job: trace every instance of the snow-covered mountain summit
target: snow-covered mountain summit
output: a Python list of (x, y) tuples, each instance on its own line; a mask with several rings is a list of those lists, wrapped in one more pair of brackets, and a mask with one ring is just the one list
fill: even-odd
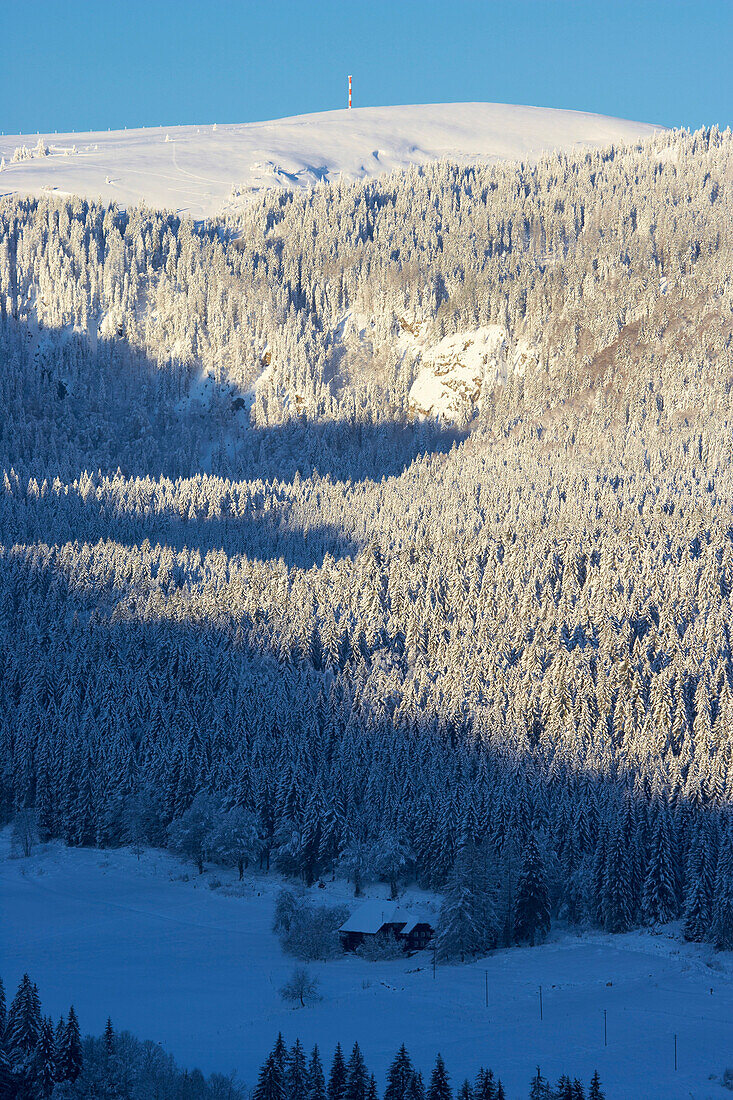
[(582, 112), (497, 104), (473, 103), (366, 108), (333, 111), (250, 124), (167, 127), (116, 131), (0, 137), (0, 161), (6, 161), (0, 175), (0, 193), (78, 194), (126, 206), (142, 203), (159, 208), (168, 208), (200, 218), (235, 209), (255, 193), (274, 187), (310, 187), (319, 181), (356, 180), (446, 157), (464, 162), (533, 159), (550, 150), (635, 141), (659, 127)]

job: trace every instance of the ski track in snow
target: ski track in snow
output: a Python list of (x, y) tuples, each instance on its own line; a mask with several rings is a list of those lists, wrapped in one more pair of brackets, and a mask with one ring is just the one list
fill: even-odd
[(180, 167), (177, 158), (177, 144), (174, 140), (172, 143), (173, 149), (173, 163), (176, 170), (181, 174), (197, 181), (212, 184), (219, 186), (227, 186), (225, 181), (209, 179), (210, 178), (194, 174)]
[[(733, 1015), (732, 956), (682, 942), (673, 935), (557, 935), (541, 948), (507, 950), (465, 966), (439, 966), (433, 981), (430, 951), (399, 961), (374, 964), (350, 956), (308, 967), (320, 979), (323, 1002), (303, 1010), (286, 1008), (277, 993), (297, 961), (283, 955), (270, 927), (279, 876), (247, 876), (242, 898), (207, 889), (211, 877), (236, 888), (236, 875), (216, 867), (202, 877), (164, 853), (147, 851), (139, 862), (130, 851), (71, 850), (54, 843), (26, 860), (7, 860), (7, 830), (0, 842), (0, 970), (11, 995), (24, 970), (38, 982), (45, 1009), (58, 1016), (73, 1000), (85, 1030), (102, 1031), (108, 1012), (116, 1025), (162, 1042), (182, 1064), (226, 1072), (235, 1068), (250, 1086), (279, 1029), (289, 1043), (299, 1036), (308, 1047), (317, 1042), (328, 1061), (337, 1040), (348, 1049), (357, 1038), (380, 1082), (398, 1045), (404, 1040), (417, 1065), (428, 1075), (437, 1050), (444, 1055), (454, 1086), (484, 1063), (503, 1078), (509, 1100), (523, 1100), (536, 1063), (553, 1080), (564, 1071), (587, 1080), (597, 1066), (609, 1100), (724, 1097), (728, 1094), (716, 1080), (733, 1060), (729, 1034)], [(310, 892), (315, 903), (350, 900), (347, 885), (338, 882)], [(608, 1012), (609, 1047), (603, 1045), (603, 1008)], [(673, 1069), (673, 1035), (678, 1034), (679, 1071)], [(543, 985), (544, 1020), (539, 1021), (538, 986)], [(436, 900), (411, 890), (421, 907)], [(489, 1008), (484, 1004), (486, 971), (489, 976)]]
[[(579, 145), (591, 147), (638, 140), (659, 127), (574, 111), (495, 104), (472, 103), (405, 106), (332, 111), (265, 122), (217, 126), (182, 126), (116, 131), (41, 135), (52, 152), (47, 156), (10, 163), (17, 147), (35, 148), (39, 135), (9, 135), (0, 137), (0, 155), (7, 162), (0, 176), (0, 194), (78, 194), (126, 206), (141, 204), (205, 217), (236, 209), (264, 187), (310, 188), (318, 179), (354, 181), (446, 157), (468, 163), (512, 159), (530, 160), (555, 149), (568, 150)], [(185, 187), (187, 183), (209, 184), (211, 189)]]

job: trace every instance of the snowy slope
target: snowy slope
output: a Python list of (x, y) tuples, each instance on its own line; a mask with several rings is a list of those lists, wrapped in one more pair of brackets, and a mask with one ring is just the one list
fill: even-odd
[(0, 176), (0, 193), (73, 193), (126, 205), (141, 203), (188, 213), (198, 218), (236, 207), (255, 192), (272, 187), (309, 187), (321, 180), (355, 180), (445, 157), (472, 162), (502, 159), (532, 159), (549, 150), (627, 142), (652, 134), (655, 126), (580, 112), (508, 105), (474, 103), (367, 108), (333, 111), (252, 124), (168, 127), (118, 131), (42, 135), (15, 135), (0, 137), (0, 157), (6, 160)]
[[(562, 936), (541, 947), (509, 950), (465, 966), (439, 966), (433, 980), (429, 951), (393, 962), (371, 963), (352, 956), (308, 967), (319, 978), (323, 1001), (306, 1009), (288, 1009), (277, 994), (296, 961), (283, 955), (271, 927), (278, 876), (248, 876), (241, 890), (234, 874), (215, 869), (225, 888), (212, 890), (208, 880), (161, 852), (145, 852), (139, 862), (129, 850), (68, 849), (55, 843), (27, 859), (7, 860), (7, 829), (0, 839), (0, 972), (11, 995), (25, 969), (38, 983), (44, 1008), (55, 1015), (65, 1012), (72, 997), (83, 1029), (101, 1033), (109, 1011), (116, 1026), (162, 1041), (183, 1065), (227, 1072), (235, 1067), (250, 1086), (279, 1029), (289, 1043), (299, 1036), (309, 1048), (317, 1041), (328, 1061), (338, 1040), (348, 1051), (357, 1039), (381, 1084), (396, 1047), (404, 1041), (418, 1066), (428, 1074), (439, 1049), (455, 1084), (483, 1063), (501, 1074), (510, 1100), (524, 1098), (536, 1063), (554, 1080), (565, 1070), (588, 1080), (597, 1066), (609, 1100), (725, 1097), (719, 1078), (733, 1059), (729, 1035), (733, 1004), (732, 955), (658, 934)], [(311, 890), (315, 901), (354, 901), (344, 883)], [(543, 986), (543, 1020), (539, 1019), (538, 986)], [(674, 1034), (678, 1040), (678, 1070), (674, 1069)], [(607, 1012), (607, 1047), (604, 1043), (603, 1011)], [(488, 974), (489, 1006), (484, 1002)]]

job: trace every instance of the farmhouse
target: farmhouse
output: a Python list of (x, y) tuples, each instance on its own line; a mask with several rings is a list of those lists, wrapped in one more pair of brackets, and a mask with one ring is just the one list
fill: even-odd
[(344, 950), (354, 950), (366, 940), (379, 935), (393, 934), (402, 942), (405, 950), (419, 950), (427, 945), (433, 934), (433, 928), (428, 917), (415, 911), (400, 910), (394, 902), (379, 900), (373, 900), (365, 903), (340, 927), (339, 932)]

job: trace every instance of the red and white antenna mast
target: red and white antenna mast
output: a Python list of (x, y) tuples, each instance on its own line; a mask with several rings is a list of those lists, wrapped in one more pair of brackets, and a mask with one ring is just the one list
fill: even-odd
[(349, 75), (348, 80), (348, 108), (351, 109), (352, 107), (352, 75)]

